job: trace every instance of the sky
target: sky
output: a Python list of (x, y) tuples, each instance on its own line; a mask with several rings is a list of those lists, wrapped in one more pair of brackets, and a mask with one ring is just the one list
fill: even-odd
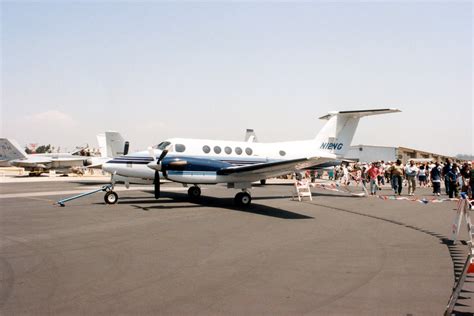
[(172, 137), (243, 140), (246, 128), (254, 128), (261, 142), (288, 141), (314, 138), (324, 122), (317, 119), (329, 111), (392, 107), (402, 109), (401, 113), (363, 118), (351, 144), (402, 146), (447, 155), (474, 154), (473, 126), (473, 5), (471, 1), (461, 2), (279, 2), (138, 2), (94, 1), (70, 2), (56, 1), (14, 2), (2, 1), (0, 5), (1, 63), (1, 84), (0, 137), (14, 138), (21, 144), (39, 143), (70, 148), (87, 143), (96, 147), (95, 135), (106, 130), (119, 130), (135, 150), (144, 149)]

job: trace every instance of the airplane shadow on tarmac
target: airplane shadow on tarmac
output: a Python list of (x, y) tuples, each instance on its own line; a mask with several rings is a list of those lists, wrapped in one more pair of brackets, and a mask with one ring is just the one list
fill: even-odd
[[(161, 199), (159, 200), (143, 198), (135, 198), (121, 197), (118, 203), (121, 204), (128, 204), (138, 209), (145, 211), (164, 209), (177, 209), (184, 208), (207, 207), (225, 208), (226, 209), (279, 218), (284, 219), (313, 219), (313, 217), (274, 207), (254, 203), (244, 209), (234, 205), (234, 202), (232, 198), (226, 198), (203, 196), (196, 200), (193, 200), (188, 197), (187, 193), (165, 192), (161, 192)], [(177, 205), (176, 202), (182, 202), (191, 203), (191, 205)], [(140, 206), (144, 204), (156, 204), (154, 205)], [(148, 193), (154, 193), (151, 191), (142, 191)], [(288, 198), (286, 197), (276, 197), (279, 198)], [(259, 198), (263, 200), (268, 198)]]

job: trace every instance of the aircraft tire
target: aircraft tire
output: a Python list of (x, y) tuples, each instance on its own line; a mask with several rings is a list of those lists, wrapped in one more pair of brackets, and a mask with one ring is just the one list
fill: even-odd
[(188, 189), (188, 196), (191, 198), (196, 199), (200, 197), (201, 195), (201, 189), (197, 186), (193, 186)]
[(116, 204), (118, 201), (118, 194), (113, 191), (108, 191), (104, 196), (104, 200), (106, 204)]
[(260, 183), (261, 185), (265, 185), (266, 183), (266, 179), (262, 179), (261, 181), (260, 179)]
[(251, 196), (249, 193), (245, 192), (241, 192), (237, 193), (234, 199), (234, 201), (237, 206), (241, 206), (245, 207), (250, 205), (251, 203)]

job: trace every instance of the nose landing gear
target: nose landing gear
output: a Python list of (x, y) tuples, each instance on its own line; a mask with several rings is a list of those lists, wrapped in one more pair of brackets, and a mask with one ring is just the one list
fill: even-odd
[(116, 204), (118, 201), (118, 196), (116, 192), (112, 191), (107, 191), (105, 195), (104, 196), (104, 200), (106, 204)]

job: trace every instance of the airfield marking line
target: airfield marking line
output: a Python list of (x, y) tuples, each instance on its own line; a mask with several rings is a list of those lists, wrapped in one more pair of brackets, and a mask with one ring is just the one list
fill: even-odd
[(55, 200), (42, 198), (34, 197), (24, 197), (27, 199), (40, 201), (51, 202), (56, 202)]
[[(63, 191), (55, 191), (33, 192), (16, 193), (4, 194), (0, 194), (0, 199), (12, 198), (35, 197), (46, 196), (69, 195), (78, 194), (88, 192), (91, 190), (84, 190), (84, 188), (79, 189)], [(153, 187), (135, 187), (130, 189), (122, 188), (118, 188), (114, 190), (118, 192), (125, 191), (148, 190), (153, 190)], [(166, 188), (166, 189), (162, 191), (184, 191), (188, 188), (175, 187)]]

